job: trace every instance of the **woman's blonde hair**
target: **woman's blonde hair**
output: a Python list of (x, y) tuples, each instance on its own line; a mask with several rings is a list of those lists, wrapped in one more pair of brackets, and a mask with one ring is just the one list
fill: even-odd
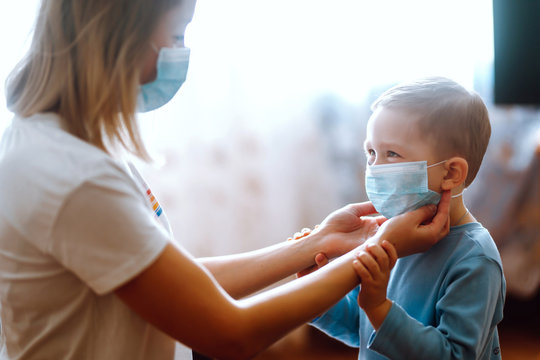
[(487, 149), (491, 133), (491, 127), (487, 108), (481, 97), (473, 91), (469, 91), (451, 79), (440, 77), (429, 77), (399, 84), (386, 91), (375, 101), (371, 107), (374, 112), (378, 107), (397, 109), (411, 112), (418, 116), (417, 124), (421, 133), (432, 145), (435, 153), (439, 154), (442, 160), (454, 156), (462, 156), (468, 163), (468, 173), (465, 182), (465, 186), (470, 185), (479, 171), (484, 155)]
[(144, 159), (150, 159), (143, 144), (135, 117), (141, 67), (148, 50), (152, 34), (162, 16), (173, 7), (179, 4), (181, 0), (43, 0), (35, 26), (32, 42), (28, 53), (14, 69), (7, 80), (7, 104), (9, 109), (18, 115), (26, 117), (41, 112), (56, 112), (63, 120), (72, 134), (106, 151), (110, 144), (118, 144), (130, 152)]

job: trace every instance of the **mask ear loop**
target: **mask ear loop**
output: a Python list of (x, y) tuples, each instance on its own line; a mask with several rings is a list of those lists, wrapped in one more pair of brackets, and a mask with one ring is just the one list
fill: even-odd
[[(455, 226), (459, 225), (466, 216), (470, 213), (468, 209), (466, 208), (465, 208), (466, 210), (464, 214), (458, 219), (454, 225)], [(466, 189), (465, 187), (461, 193), (454, 195), (451, 196), (451, 198), (456, 198), (462, 196)]]
[(427, 168), (428, 168), (432, 167), (437, 166), (446, 162), (448, 160), (445, 160), (441, 161), (431, 165), (428, 165)]
[(458, 194), (450, 196), (452, 197), (450, 198), (456, 198), (462, 196), (467, 189), (468, 188), (464, 188), (462, 192)]

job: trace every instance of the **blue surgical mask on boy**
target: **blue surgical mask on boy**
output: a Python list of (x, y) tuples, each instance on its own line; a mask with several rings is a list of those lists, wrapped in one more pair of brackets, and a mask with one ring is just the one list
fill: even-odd
[(175, 95), (186, 79), (189, 62), (190, 48), (180, 47), (170, 48), (164, 47), (159, 50), (157, 62), (157, 76), (155, 80), (141, 86), (136, 108), (140, 112), (146, 112), (154, 110), (168, 103)]
[(440, 200), (440, 194), (429, 189), (427, 170), (428, 168), (442, 164), (447, 160), (428, 166), (427, 161), (407, 162), (388, 164), (367, 166), (365, 177), (365, 184), (367, 195), (377, 211), (379, 213), (387, 218), (393, 217), (429, 204), (437, 204)]

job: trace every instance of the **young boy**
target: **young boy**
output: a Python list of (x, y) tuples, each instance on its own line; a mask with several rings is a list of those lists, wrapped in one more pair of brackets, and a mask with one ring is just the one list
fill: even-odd
[(447, 78), (427, 78), (393, 87), (380, 96), (372, 106), (373, 113), (368, 122), (365, 149), (367, 158), (366, 190), (377, 211), (387, 217), (392, 217), (429, 203), (437, 203), (442, 191), (451, 190), (450, 233), (426, 252), (401, 258), (389, 274), (397, 254), (377, 245), (360, 255), (354, 265), (363, 284), (350, 293), (335, 306), (311, 323), (316, 327), (350, 346), (359, 347), (359, 359), (501, 359), (497, 327), (502, 318), (505, 293), (505, 282), (499, 253), (490, 235), (465, 207), (462, 195), (464, 189), (470, 185), (478, 171), (488, 144), (491, 130), (487, 110), (480, 97)]

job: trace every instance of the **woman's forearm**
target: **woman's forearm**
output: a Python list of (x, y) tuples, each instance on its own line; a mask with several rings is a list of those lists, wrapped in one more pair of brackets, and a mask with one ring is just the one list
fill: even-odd
[(360, 282), (352, 266), (353, 256), (346, 254), (319, 270), (296, 280), (246, 299), (240, 300), (239, 303), (246, 315), (250, 320), (250, 340), (246, 343), (248, 355), (262, 350), (295, 328), (319, 315), (336, 303)]
[(252, 357), (290, 331), (324, 311), (334, 304), (359, 282), (352, 264), (352, 258), (350, 254), (336, 260), (318, 271), (284, 285), (243, 300), (234, 300), (223, 290), (205, 268), (196, 263), (186, 252), (169, 244), (156, 261), (136, 277), (115, 291), (118, 296), (134, 311), (144, 319), (172, 337), (200, 352), (222, 359), (240, 359)]
[(272, 246), (249, 252), (239, 254), (217, 257), (201, 258), (196, 260), (208, 269), (220, 284), (232, 297), (239, 298), (249, 295), (291, 275), (314, 264), (315, 255), (322, 251), (321, 235), (313, 234), (303, 240), (282, 242)]

